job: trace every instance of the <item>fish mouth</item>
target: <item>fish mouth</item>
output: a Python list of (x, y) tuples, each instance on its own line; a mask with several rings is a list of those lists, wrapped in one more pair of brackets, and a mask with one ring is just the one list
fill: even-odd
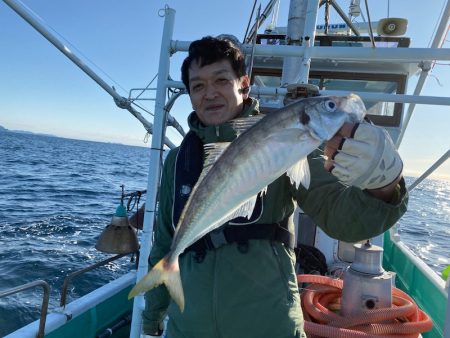
[(309, 128), (309, 133), (312, 138), (319, 141), (323, 141), (325, 139), (319, 135), (317, 133), (316, 134), (314, 130), (310, 129)]

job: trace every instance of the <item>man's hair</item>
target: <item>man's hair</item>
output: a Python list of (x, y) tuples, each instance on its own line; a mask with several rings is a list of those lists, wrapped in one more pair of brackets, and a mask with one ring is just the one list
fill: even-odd
[(199, 66), (203, 67), (210, 64), (224, 60), (229, 60), (235, 75), (239, 78), (246, 74), (244, 56), (238, 47), (230, 41), (226, 39), (212, 37), (210, 36), (206, 36), (199, 40), (193, 41), (190, 45), (188, 55), (183, 62), (181, 69), (182, 80), (188, 93), (190, 93), (189, 82), (189, 69), (193, 61), (198, 62)]

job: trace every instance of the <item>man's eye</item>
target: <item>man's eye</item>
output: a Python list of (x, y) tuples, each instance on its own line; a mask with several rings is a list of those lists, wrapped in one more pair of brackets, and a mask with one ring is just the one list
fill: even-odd
[(224, 78), (220, 78), (216, 80), (217, 83), (221, 85), (229, 84), (227, 83), (229, 82), (228, 79)]
[(197, 92), (203, 89), (203, 85), (201, 84), (197, 84), (193, 85), (191, 89), (192, 91)]

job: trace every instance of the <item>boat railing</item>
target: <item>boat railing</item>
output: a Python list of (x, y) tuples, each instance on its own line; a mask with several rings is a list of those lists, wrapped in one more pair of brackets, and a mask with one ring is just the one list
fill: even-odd
[[(362, 92), (354, 91), (352, 92), (358, 95), (364, 100), (372, 102), (377, 102), (381, 101), (385, 102), (404, 103), (412, 103), (430, 105), (446, 105), (450, 106), (450, 97), (421, 95), (421, 96), (402, 94), (377, 93), (375, 92)], [(253, 85), (251, 88), (252, 96), (256, 97), (265, 96), (284, 96), (287, 92), (287, 88), (281, 87), (274, 87)], [(332, 90), (320, 90), (320, 95), (348, 95), (350, 91)], [(182, 81), (166, 81), (171, 88), (184, 88)], [(450, 59), (450, 51), (449, 53), (449, 61)]]
[(42, 287), (44, 292), (43, 297), (40, 314), (39, 328), (37, 336), (39, 338), (44, 337), (46, 319), (47, 315), (49, 301), (50, 293), (50, 286), (46, 281), (42, 280), (38, 280), (31, 282), (0, 292), (0, 298), (4, 297), (33, 288), (38, 286)]
[(127, 255), (126, 253), (124, 254), (120, 254), (106, 259), (89, 266), (85, 268), (71, 273), (65, 278), (61, 292), (61, 296), (60, 305), (61, 307), (65, 307), (66, 303), (66, 299), (67, 291), (71, 281), (75, 278), (83, 274), (92, 270), (110, 263), (111, 262), (123, 257)]

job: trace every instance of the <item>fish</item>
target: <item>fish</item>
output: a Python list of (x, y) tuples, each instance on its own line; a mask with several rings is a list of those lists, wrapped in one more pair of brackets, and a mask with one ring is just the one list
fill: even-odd
[(244, 118), (240, 118), (230, 121), (237, 134), (235, 141), (204, 145), (205, 155), (204, 167), (196, 184), (193, 189), (178, 221), (169, 253), (154, 266), (134, 287), (129, 294), (129, 300), (138, 294), (149, 290), (161, 284), (165, 284), (171, 297), (183, 312), (184, 309), (184, 296), (178, 262), (178, 258), (185, 249), (202, 237), (232, 219), (242, 216), (249, 218), (252, 213), (259, 193), (265, 194), (268, 185), (286, 172), (297, 189), (301, 183), (305, 188), (309, 188), (310, 178), (307, 156), (324, 142), (332, 138), (345, 122), (354, 123), (362, 121), (366, 112), (364, 104), (356, 94), (345, 96), (316, 96), (302, 99), (271, 113)]

